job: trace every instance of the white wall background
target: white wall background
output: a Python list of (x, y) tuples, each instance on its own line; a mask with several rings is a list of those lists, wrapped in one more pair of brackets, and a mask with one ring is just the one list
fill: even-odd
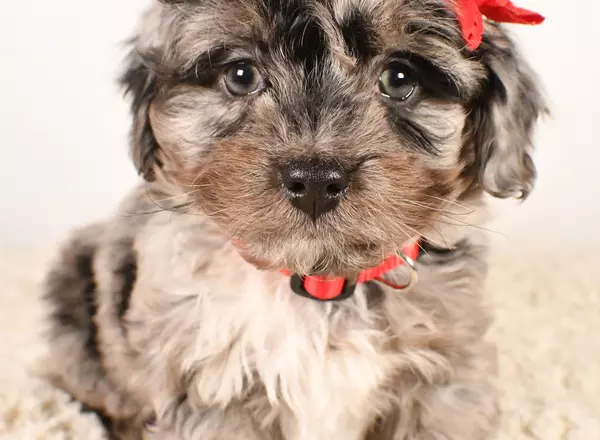
[[(128, 109), (114, 83), (123, 51), (120, 44), (128, 36), (148, 0), (41, 0), (13, 1), (3, 0), (0, 14), (0, 247), (47, 245), (59, 240), (74, 226), (110, 214), (121, 196), (137, 179), (127, 155)], [(512, 26), (532, 64), (541, 76), (551, 99), (554, 117), (539, 128), (537, 139), (538, 188), (524, 205), (502, 202), (493, 229), (507, 235), (512, 240), (523, 240), (546, 245), (558, 240), (600, 247), (600, 94), (600, 32), (598, 22), (600, 3), (595, 0), (560, 1), (556, 0), (516, 0), (521, 6), (534, 8), (548, 17), (546, 23), (537, 27)]]

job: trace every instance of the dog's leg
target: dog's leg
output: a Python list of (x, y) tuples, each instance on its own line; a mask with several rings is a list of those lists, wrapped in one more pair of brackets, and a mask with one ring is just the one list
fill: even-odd
[(419, 399), (416, 428), (415, 433), (411, 436), (398, 435), (393, 440), (436, 440), (440, 439), (449, 440), (487, 440), (494, 437), (499, 419), (499, 412), (496, 385), (494, 381), (496, 376), (496, 354), (495, 347), (481, 342), (472, 348), (472, 356), (468, 357), (460, 366), (455, 366), (453, 377), (448, 383), (426, 388)]
[(281, 419), (281, 426), (285, 440), (312, 440), (333, 439), (356, 440), (364, 440), (364, 432), (368, 422), (365, 419), (349, 417), (343, 418), (337, 418), (329, 417), (325, 413), (322, 418), (316, 419), (312, 421), (304, 420), (300, 422), (294, 414), (283, 412)]
[(453, 378), (446, 383), (425, 386), (416, 392), (414, 396), (400, 400), (400, 405), (392, 414), (379, 420), (365, 440), (488, 440), (494, 438), (499, 417), (496, 388), (493, 382), (494, 375), (490, 371), (491, 364), (485, 361), (486, 357), (478, 353), (481, 357), (475, 356), (462, 367), (455, 368)]
[(482, 384), (462, 383), (454, 383), (447, 386), (432, 390), (420, 409), (415, 433), (407, 436), (402, 434), (395, 435), (394, 440), (487, 440), (492, 438), (496, 428), (497, 412), (495, 399), (488, 393), (492, 393), (491, 389), (486, 391), (486, 387)]
[(59, 259), (52, 267), (45, 283), (44, 297), (50, 308), (49, 356), (39, 367), (40, 373), (53, 384), (84, 404), (85, 408), (102, 415), (102, 419), (107, 421), (106, 425), (111, 425), (114, 421), (125, 420), (135, 415), (138, 410), (107, 378), (101, 361), (102, 349), (98, 345), (95, 317), (97, 310), (97, 298), (96, 279), (93, 268), (94, 257), (99, 245), (98, 238), (102, 232), (102, 226), (93, 226), (77, 232), (62, 250)]
[(204, 409), (194, 408), (185, 400), (171, 406), (156, 423), (156, 425), (148, 428), (144, 434), (143, 440), (283, 440), (276, 427), (261, 429), (248, 413), (240, 406), (232, 405), (226, 409)]

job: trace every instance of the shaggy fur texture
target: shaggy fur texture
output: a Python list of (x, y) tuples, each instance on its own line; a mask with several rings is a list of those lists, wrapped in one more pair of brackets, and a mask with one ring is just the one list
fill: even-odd
[[(122, 82), (133, 99), (132, 149), (134, 162), (146, 180), (124, 200), (120, 215), (76, 232), (48, 277), (46, 295), (53, 307), (49, 378), (89, 407), (103, 414), (114, 436), (123, 439), (280, 440), (467, 440), (488, 439), (495, 429), (497, 414), (494, 383), (494, 349), (483, 341), (490, 321), (482, 295), (487, 245), (477, 228), (485, 219), (484, 192), (500, 197), (527, 197), (536, 176), (530, 155), (532, 128), (545, 108), (534, 77), (501, 27), (488, 22), (482, 47), (473, 53), (464, 46), (450, 2), (435, 0), (245, 0), (163, 1), (153, 5), (141, 22)], [(319, 303), (294, 295), (280, 269), (352, 277), (361, 270), (375, 265), (417, 236), (426, 240), (417, 265), (419, 284), (406, 295), (374, 282), (360, 285), (352, 298), (338, 303)], [(334, 161), (348, 176), (350, 182), (336, 208), (316, 219), (295, 208), (280, 173), (291, 161)], [(402, 268), (392, 275), (400, 284), (407, 274)], [(240, 71), (247, 81), (234, 82)]]

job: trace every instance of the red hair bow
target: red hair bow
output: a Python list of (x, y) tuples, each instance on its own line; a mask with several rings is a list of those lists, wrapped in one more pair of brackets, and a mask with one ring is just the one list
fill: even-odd
[(544, 17), (537, 13), (521, 8), (517, 7), (509, 0), (451, 0), (456, 3), (458, 18), (464, 37), (470, 49), (476, 49), (480, 44), (482, 40), (483, 30), (483, 14), (492, 21), (524, 24), (539, 24), (544, 21)]

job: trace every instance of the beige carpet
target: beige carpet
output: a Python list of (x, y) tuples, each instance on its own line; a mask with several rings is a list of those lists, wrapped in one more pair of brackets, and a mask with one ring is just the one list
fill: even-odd
[[(538, 250), (509, 252), (506, 246), (494, 256), (490, 285), (497, 308), (497, 323), (490, 335), (500, 346), (500, 382), (504, 413), (501, 440), (600, 440), (600, 253), (573, 250), (564, 255)], [(96, 440), (104, 438), (95, 416), (79, 414), (78, 405), (70, 402), (66, 396), (35, 380), (31, 370), (36, 367), (35, 360), (45, 349), (39, 338), (42, 312), (37, 287), (51, 252), (3, 252), (0, 258), (0, 440)]]

